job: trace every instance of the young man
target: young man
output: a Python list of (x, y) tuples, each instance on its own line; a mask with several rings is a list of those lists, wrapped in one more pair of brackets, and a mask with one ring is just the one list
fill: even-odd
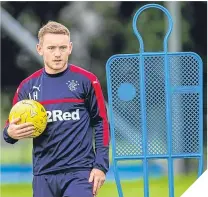
[[(33, 139), (33, 189), (34, 197), (92, 197), (96, 195), (98, 190), (104, 183), (106, 173), (109, 167), (109, 130), (105, 105), (100, 83), (95, 75), (77, 66), (68, 63), (68, 58), (72, 51), (72, 42), (70, 42), (70, 34), (68, 29), (61, 24), (54, 22), (49, 22), (41, 28), (38, 35), (39, 41), (37, 45), (37, 51), (43, 58), (44, 64), (44, 68), (39, 70), (21, 82), (17, 90), (13, 101), (13, 105), (19, 101), (25, 99), (33, 99), (38, 101), (44, 105), (47, 111), (48, 119), (48, 124), (46, 129), (43, 134), (38, 137)], [(12, 144), (16, 143), (19, 139), (30, 138), (34, 130), (33, 124), (27, 123), (19, 125), (15, 124), (21, 119), (16, 119), (6, 125), (3, 133), (5, 141)], [(95, 152), (93, 146), (93, 136), (95, 137)], [(95, 134), (93, 135), (93, 128)]]

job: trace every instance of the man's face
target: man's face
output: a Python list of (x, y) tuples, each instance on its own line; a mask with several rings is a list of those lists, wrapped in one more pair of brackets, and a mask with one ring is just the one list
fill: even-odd
[(43, 38), (42, 43), (38, 44), (37, 46), (37, 50), (40, 55), (44, 57), (43, 58), (45, 66), (46, 71), (51, 74), (57, 73), (63, 71), (67, 66), (68, 58), (71, 53), (72, 49), (72, 44), (68, 35), (58, 34), (54, 34), (48, 33), (43, 36)]

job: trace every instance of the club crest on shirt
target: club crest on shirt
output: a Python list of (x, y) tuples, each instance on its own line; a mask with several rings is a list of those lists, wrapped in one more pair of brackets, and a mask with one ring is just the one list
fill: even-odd
[(76, 90), (78, 85), (79, 85), (78, 81), (72, 80), (70, 81), (69, 81), (66, 83), (70, 91), (75, 91)]

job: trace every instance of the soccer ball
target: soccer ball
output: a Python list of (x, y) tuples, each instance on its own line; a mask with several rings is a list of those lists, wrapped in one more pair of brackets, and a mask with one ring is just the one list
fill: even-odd
[(34, 127), (35, 127), (35, 131), (32, 135), (33, 138), (37, 137), (41, 134), (42, 134), (45, 129), (47, 125), (47, 114), (45, 108), (38, 102), (34, 100), (24, 100), (17, 102), (12, 108), (9, 115), (9, 122), (16, 118), (21, 118), (21, 120), (16, 124), (20, 124), (29, 122), (33, 123)]

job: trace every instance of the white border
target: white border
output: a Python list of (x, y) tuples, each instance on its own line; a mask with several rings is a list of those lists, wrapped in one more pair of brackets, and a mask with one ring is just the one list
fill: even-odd
[(194, 184), (190, 186), (186, 192), (180, 197), (198, 197), (196, 196), (203, 197), (207, 197), (208, 195), (208, 170), (206, 171), (198, 178), (196, 182), (194, 182)]

